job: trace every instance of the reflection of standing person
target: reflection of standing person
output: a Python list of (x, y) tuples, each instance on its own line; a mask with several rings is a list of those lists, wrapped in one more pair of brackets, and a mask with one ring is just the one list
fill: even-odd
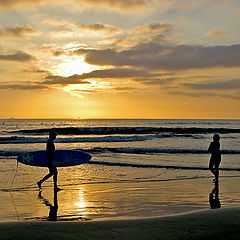
[(209, 167), (210, 171), (214, 174), (215, 178), (214, 181), (218, 181), (219, 173), (219, 167), (221, 160), (220, 143), (220, 136), (218, 134), (214, 134), (213, 139), (213, 140), (210, 144), (208, 150), (209, 153), (211, 153), (211, 159), (210, 157)]
[(212, 191), (209, 195), (209, 202), (211, 209), (214, 209), (221, 208), (221, 204), (219, 198), (219, 184), (217, 180), (215, 183), (215, 185)]
[(47, 152), (47, 156), (48, 162), (49, 173), (42, 179), (38, 182), (37, 183), (38, 186), (40, 190), (42, 189), (41, 184), (52, 176), (53, 176), (54, 186), (54, 191), (60, 191), (61, 189), (57, 187), (57, 177), (58, 173), (57, 168), (52, 166), (53, 152), (55, 150), (55, 146), (53, 141), (55, 140), (57, 135), (55, 131), (54, 130), (50, 130), (49, 135), (49, 137), (46, 148)]

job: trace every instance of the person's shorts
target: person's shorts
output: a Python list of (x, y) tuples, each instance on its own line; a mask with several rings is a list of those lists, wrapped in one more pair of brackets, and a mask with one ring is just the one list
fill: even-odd
[(209, 165), (212, 166), (214, 165), (218, 167), (220, 165), (221, 159), (221, 155), (219, 156), (211, 156)]

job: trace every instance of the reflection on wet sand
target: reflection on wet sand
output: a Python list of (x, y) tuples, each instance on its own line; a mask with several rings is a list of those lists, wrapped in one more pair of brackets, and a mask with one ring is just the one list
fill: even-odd
[(212, 191), (210, 192), (209, 196), (209, 200), (210, 208), (213, 209), (221, 208), (221, 205), (219, 197), (219, 181), (216, 181), (214, 185), (214, 187)]
[(38, 198), (41, 199), (44, 204), (49, 207), (49, 215), (48, 220), (51, 221), (57, 221), (58, 204), (57, 197), (57, 193), (58, 192), (54, 191), (54, 203), (53, 205), (46, 199), (42, 196), (42, 192), (40, 191), (39, 190)]
[[(53, 204), (52, 204), (42, 195), (42, 191), (39, 191), (38, 196), (38, 197), (42, 202), (42, 203), (48, 207), (49, 207), (49, 215), (46, 219), (49, 221), (67, 221), (80, 220), (82, 221), (87, 220), (91, 220), (86, 218), (80, 216), (72, 215), (64, 215), (58, 216), (58, 200), (57, 195), (58, 197), (58, 192), (56, 191), (54, 191), (54, 195)], [(83, 200), (84, 200), (84, 198), (80, 198), (80, 202), (78, 202), (79, 206), (80, 208), (81, 206), (81, 210), (84, 208), (85, 204)]]
[[(129, 182), (97, 183), (73, 185), (61, 184), (59, 185), (65, 189), (59, 192), (54, 196), (54, 192), (51, 185), (45, 187), (38, 198), (38, 189), (34, 188), (12, 191), (12, 198), (8, 192), (0, 192), (0, 214), (0, 219), (22, 221), (22, 220), (45, 221), (51, 220), (60, 221), (66, 221), (70, 219), (78, 221), (89, 219), (99, 220), (100, 219), (122, 219), (127, 218), (136, 219), (134, 218), (156, 217), (173, 214), (177, 214), (192, 211), (209, 208), (209, 203), (212, 208), (220, 207), (228, 207), (235, 206), (240, 200), (240, 191), (239, 178), (226, 177), (222, 182), (211, 185), (209, 190), (209, 178), (199, 178), (187, 180), (136, 182)], [(220, 196), (229, 196), (223, 198)], [(13, 199), (15, 204), (13, 206)], [(220, 205), (219, 197), (221, 201)], [(226, 200), (231, 199), (231, 201)]]
[(86, 208), (87, 204), (85, 199), (84, 196), (84, 190), (80, 189), (78, 191), (78, 200), (74, 205), (78, 207), (78, 211), (82, 213), (86, 212)]

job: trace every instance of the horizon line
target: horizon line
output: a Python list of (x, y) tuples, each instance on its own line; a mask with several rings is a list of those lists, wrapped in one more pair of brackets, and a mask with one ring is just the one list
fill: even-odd
[(105, 117), (89, 118), (85, 118), (63, 117), (58, 117), (52, 118), (54, 117), (46, 118), (24, 118), (10, 117), (8, 118), (0, 118), (0, 120), (240, 120), (240, 118), (117, 118)]

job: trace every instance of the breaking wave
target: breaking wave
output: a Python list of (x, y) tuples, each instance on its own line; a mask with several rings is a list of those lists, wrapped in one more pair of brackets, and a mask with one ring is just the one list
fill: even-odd
[(13, 131), (12, 133), (32, 134), (36, 134), (40, 135), (47, 134), (52, 129), (54, 129), (58, 134), (67, 135), (92, 135), (90, 134), (99, 135), (124, 134), (156, 134), (162, 133), (185, 134), (196, 134), (217, 133), (221, 134), (232, 133), (240, 133), (240, 128), (199, 128), (195, 127), (185, 128), (175, 127), (177, 128), (163, 127), (87, 127), (83, 127), (79, 128), (75, 127), (67, 127), (65, 128), (49, 128), (37, 129), (23, 130)]

